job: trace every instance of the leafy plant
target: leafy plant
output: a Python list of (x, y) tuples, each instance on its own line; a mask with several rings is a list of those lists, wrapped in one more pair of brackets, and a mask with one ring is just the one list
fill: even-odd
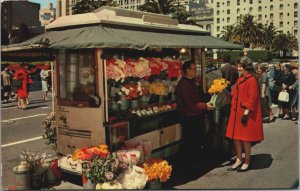
[(28, 150), (23, 150), (20, 155), (21, 160), (26, 162), (29, 166), (30, 171), (32, 172), (36, 172), (39, 168), (40, 167), (44, 165), (45, 166), (49, 166), (54, 159), (56, 159), (56, 157), (55, 156), (51, 154), (41, 153), (35, 153)]
[(50, 145), (55, 151), (57, 148), (57, 135), (56, 131), (55, 114), (52, 112), (50, 112), (47, 117), (46, 119), (41, 122), (41, 126), (44, 130), (43, 138), (48, 141), (44, 142), (48, 145)]

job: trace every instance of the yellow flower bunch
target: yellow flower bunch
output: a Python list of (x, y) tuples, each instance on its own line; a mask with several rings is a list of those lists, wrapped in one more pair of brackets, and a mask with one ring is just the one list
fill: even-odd
[(211, 86), (208, 91), (208, 93), (213, 94), (220, 93), (228, 86), (230, 82), (225, 80), (224, 78), (219, 78), (221, 79), (216, 79), (214, 80), (212, 85)]
[(167, 95), (168, 91), (168, 86), (165, 84), (161, 82), (154, 82), (150, 84), (149, 92), (150, 94), (154, 94), (164, 96), (162, 95)]
[(159, 179), (160, 182), (165, 182), (170, 178), (172, 171), (172, 166), (168, 164), (169, 163), (165, 160), (162, 161), (157, 163), (150, 164), (148, 163), (144, 163), (143, 165), (144, 171), (145, 169), (145, 173), (148, 177), (148, 179), (147, 181), (149, 182), (153, 180)]

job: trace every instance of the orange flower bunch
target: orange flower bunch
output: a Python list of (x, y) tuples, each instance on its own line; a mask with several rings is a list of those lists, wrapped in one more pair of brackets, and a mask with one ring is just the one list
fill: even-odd
[(160, 182), (165, 182), (170, 178), (172, 171), (172, 166), (168, 164), (169, 163), (165, 160), (161, 160), (163, 161), (151, 163), (147, 163), (147, 162), (143, 164), (143, 167), (145, 171), (145, 173), (148, 177), (148, 180), (146, 181), (150, 182), (150, 181), (159, 179)]
[(224, 78), (219, 78), (221, 79), (216, 79), (214, 80), (212, 85), (211, 86), (208, 91), (208, 93), (213, 94), (220, 93), (228, 86), (230, 82), (225, 80)]
[(101, 144), (97, 147), (93, 146), (95, 147), (85, 148), (78, 149), (73, 153), (72, 158), (72, 160), (75, 161), (79, 159), (81, 159), (83, 161), (87, 160), (91, 160), (93, 156), (100, 156), (102, 158), (108, 157), (107, 156), (109, 152), (108, 147), (106, 144)]

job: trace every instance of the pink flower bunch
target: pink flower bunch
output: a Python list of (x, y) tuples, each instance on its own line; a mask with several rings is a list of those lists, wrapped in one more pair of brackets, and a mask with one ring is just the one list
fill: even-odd
[(122, 81), (126, 78), (125, 73), (123, 71), (126, 64), (124, 61), (120, 60), (113, 59), (111, 60), (107, 60), (106, 65), (106, 66), (107, 79), (112, 79), (117, 82), (121, 80)]

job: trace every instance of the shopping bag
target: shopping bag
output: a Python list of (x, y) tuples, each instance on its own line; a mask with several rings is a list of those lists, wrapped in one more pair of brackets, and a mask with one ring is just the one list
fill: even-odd
[(278, 101), (285, 102), (289, 102), (289, 93), (286, 91), (284, 90), (280, 92), (278, 97)]

